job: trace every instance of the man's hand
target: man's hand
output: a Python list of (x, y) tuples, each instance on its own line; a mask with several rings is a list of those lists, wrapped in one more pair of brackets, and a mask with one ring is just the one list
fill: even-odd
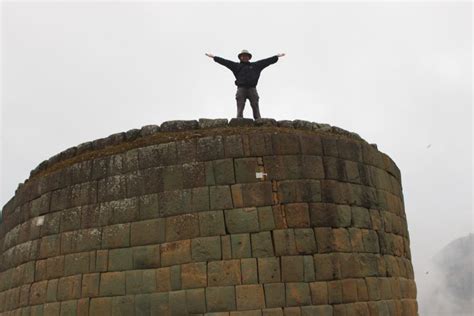
[(285, 53), (281, 53), (276, 56), (281, 57), (285, 56)]
[(214, 55), (213, 54), (205, 53), (205, 55), (211, 58), (214, 58)]

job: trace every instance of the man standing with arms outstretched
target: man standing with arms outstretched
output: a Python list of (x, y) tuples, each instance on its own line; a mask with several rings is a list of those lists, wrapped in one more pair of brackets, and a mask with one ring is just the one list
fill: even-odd
[(279, 57), (285, 56), (284, 53), (254, 62), (249, 61), (253, 56), (246, 50), (242, 50), (238, 55), (240, 63), (231, 61), (208, 53), (204, 54), (207, 56), (214, 59), (214, 61), (230, 69), (233, 73), (236, 79), (235, 84), (238, 88), (235, 96), (237, 104), (237, 118), (243, 118), (243, 112), (247, 98), (249, 99), (253, 112), (254, 119), (261, 118), (259, 110), (259, 96), (256, 88), (261, 71), (268, 66), (277, 62)]

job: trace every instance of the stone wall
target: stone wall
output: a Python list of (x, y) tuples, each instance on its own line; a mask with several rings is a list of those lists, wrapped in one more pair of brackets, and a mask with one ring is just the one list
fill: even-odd
[(417, 315), (416, 293), (399, 169), (391, 159), (355, 134), (331, 126), (303, 121), (245, 120), (174, 121), (114, 135), (69, 149), (40, 164), (3, 209), (0, 230), (0, 315), (332, 315)]

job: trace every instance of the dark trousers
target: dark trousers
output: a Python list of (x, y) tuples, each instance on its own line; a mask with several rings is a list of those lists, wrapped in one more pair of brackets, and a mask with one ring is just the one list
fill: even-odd
[(246, 101), (246, 99), (249, 99), (253, 112), (254, 119), (261, 118), (259, 110), (259, 96), (256, 87), (238, 87), (235, 98), (237, 103), (237, 118), (243, 118), (243, 113)]

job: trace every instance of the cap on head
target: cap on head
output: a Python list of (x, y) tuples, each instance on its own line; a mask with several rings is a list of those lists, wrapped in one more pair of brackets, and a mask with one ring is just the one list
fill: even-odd
[(252, 58), (252, 54), (249, 53), (249, 51), (244, 49), (245, 50), (243, 50), (238, 54), (238, 58), (240, 61), (240, 56), (244, 54), (245, 54), (249, 56), (249, 60)]

